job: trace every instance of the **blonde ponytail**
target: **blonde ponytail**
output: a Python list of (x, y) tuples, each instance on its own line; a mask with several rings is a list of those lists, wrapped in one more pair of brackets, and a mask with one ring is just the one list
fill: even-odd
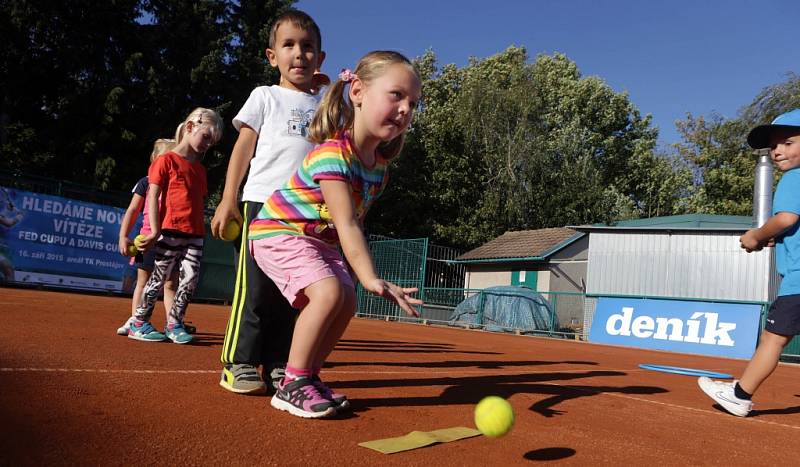
[(313, 118), (309, 128), (309, 139), (313, 142), (319, 144), (334, 137), (340, 130), (352, 128), (354, 117), (354, 111), (350, 102), (345, 95), (347, 91), (347, 83), (341, 80), (337, 80), (334, 84), (329, 87), (324, 95), (319, 107)]

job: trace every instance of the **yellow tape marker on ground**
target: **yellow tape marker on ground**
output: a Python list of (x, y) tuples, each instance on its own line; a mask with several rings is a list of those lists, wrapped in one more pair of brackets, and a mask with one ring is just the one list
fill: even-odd
[(436, 443), (443, 443), (476, 436), (481, 435), (480, 431), (475, 429), (463, 427), (453, 427), (428, 432), (414, 431), (403, 436), (359, 443), (360, 446), (375, 450), (385, 454), (390, 454), (414, 449), (430, 445)]

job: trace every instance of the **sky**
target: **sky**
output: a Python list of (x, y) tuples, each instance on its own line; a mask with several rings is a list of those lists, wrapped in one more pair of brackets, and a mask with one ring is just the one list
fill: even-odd
[(659, 146), (664, 148), (681, 140), (674, 123), (690, 113), (695, 116), (717, 114), (727, 118), (735, 118), (739, 109), (748, 104), (767, 86), (786, 81), (788, 72), (800, 73), (800, 0), (533, 0), (485, 1), (411, 0), (393, 1), (371, 0), (300, 0), (295, 6), (311, 15), (320, 27), (327, 57), (322, 69), (333, 78), (344, 67), (353, 68), (364, 53), (377, 49), (398, 50), (413, 59), (430, 49), (436, 54), (439, 65), (453, 63), (460, 67), (467, 65), (470, 57), (483, 58), (499, 53), (512, 45), (525, 47), (532, 62), (538, 54), (562, 53), (576, 63), (583, 76), (598, 76), (617, 92), (628, 92), (630, 99), (643, 115), (652, 114), (653, 125), (659, 128)]

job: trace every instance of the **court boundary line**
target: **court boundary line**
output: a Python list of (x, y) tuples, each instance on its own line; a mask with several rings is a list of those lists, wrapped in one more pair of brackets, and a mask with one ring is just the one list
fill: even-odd
[(211, 373), (218, 374), (222, 370), (181, 370), (177, 369), (167, 370), (128, 369), (100, 369), (62, 368), (43, 368), (21, 367), (16, 368), (2, 367), (0, 372), (29, 372), (58, 373), (114, 373), (123, 374), (127, 373), (138, 374), (206, 374)]
[[(128, 373), (141, 374), (197, 374), (220, 373), (222, 369), (206, 370), (158, 369), (126, 369), (122, 368), (110, 369), (88, 368), (55, 368), (33, 367), (0, 367), (0, 372), (36, 372), (85, 373), (117, 373), (121, 374)], [(415, 374), (427, 374), (436, 373), (436, 369), (405, 370), (358, 370), (354, 371), (346, 370), (324, 369), (324, 374), (355, 375), (392, 375)], [(650, 371), (638, 368), (626, 369), (557, 369), (551, 368), (540, 370), (525, 370), (524, 373), (551, 373), (555, 372), (566, 373), (577, 373), (589, 371), (603, 371), (634, 372), (640, 373)], [(488, 371), (517, 374), (522, 371), (521, 367), (504, 369), (500, 368), (492, 369), (460, 370), (455, 373), (461, 374), (482, 374)]]
[[(113, 369), (83, 368), (55, 368), (33, 367), (0, 367), (0, 372), (50, 372), (71, 373), (136, 373), (169, 374), (173, 373), (180, 374), (195, 374), (220, 373), (222, 369), (210, 370), (153, 369), (125, 369), (121, 368)], [(324, 374), (355, 375), (392, 375), (415, 374), (428, 374), (435, 373), (436, 369), (408, 370), (371, 370), (353, 371), (324, 369)], [(600, 370), (590, 369), (554, 369), (525, 371), (525, 373), (550, 373), (554, 372), (567, 373), (574, 373), (592, 371), (644, 372), (648, 370), (636, 369), (604, 369)], [(482, 374), (488, 371), (517, 374), (522, 370), (518, 367), (506, 369), (492, 369), (458, 370), (458, 374)]]
[(582, 388), (554, 383), (543, 382), (538, 384), (544, 384), (554, 386), (562, 387), (597, 395), (604, 395), (643, 402), (696, 412), (717, 416), (722, 416), (730, 418), (737, 419), (747, 422), (754, 422), (787, 428), (800, 430), (800, 426), (791, 425), (759, 419), (754, 417), (737, 417), (726, 412), (713, 411), (664, 402), (641, 398), (623, 394), (606, 392), (597, 392)]

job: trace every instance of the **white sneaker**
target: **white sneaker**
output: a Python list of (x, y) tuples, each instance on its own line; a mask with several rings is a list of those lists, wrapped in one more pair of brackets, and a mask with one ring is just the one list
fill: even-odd
[(714, 381), (707, 377), (699, 377), (698, 384), (705, 393), (731, 414), (741, 417), (746, 417), (751, 410), (753, 404), (751, 400), (747, 400), (736, 397), (734, 388), (737, 381), (730, 382)]
[(119, 335), (123, 335), (123, 336), (127, 335), (131, 324), (135, 318), (131, 317), (122, 325), (122, 326), (117, 329), (116, 334)]

